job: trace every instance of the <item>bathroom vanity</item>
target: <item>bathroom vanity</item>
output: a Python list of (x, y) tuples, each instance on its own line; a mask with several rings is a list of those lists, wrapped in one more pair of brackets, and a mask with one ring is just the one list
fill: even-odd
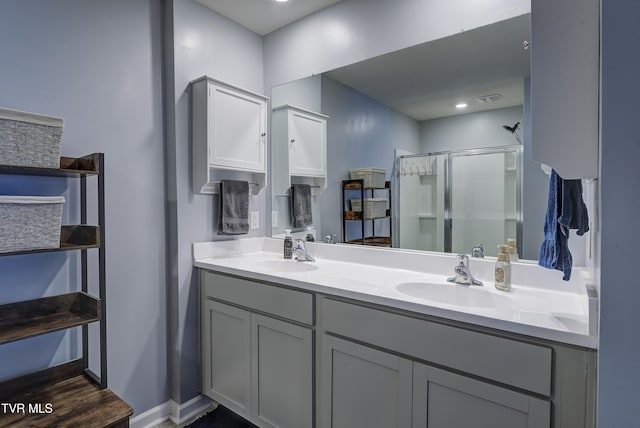
[(484, 287), (468, 287), (445, 282), (455, 266), (455, 256), (447, 255), (317, 244), (307, 245), (316, 262), (282, 260), (282, 241), (266, 237), (214, 243), (194, 243), (194, 265), (200, 269), (201, 297), (202, 392), (260, 427), (509, 427), (586, 427), (594, 425), (596, 337), (589, 332), (589, 299), (581, 272), (575, 271), (573, 281), (564, 284), (554, 273), (526, 263), (514, 264), (514, 291), (508, 294), (495, 290), (490, 279), (494, 260), (471, 260), (473, 274), (485, 283)]

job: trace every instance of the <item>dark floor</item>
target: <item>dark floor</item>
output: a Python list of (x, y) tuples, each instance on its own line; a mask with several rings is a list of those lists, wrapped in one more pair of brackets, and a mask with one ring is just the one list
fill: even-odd
[(208, 413), (200, 418), (185, 426), (185, 428), (257, 428), (256, 426), (236, 415), (234, 413), (220, 405), (216, 409)]

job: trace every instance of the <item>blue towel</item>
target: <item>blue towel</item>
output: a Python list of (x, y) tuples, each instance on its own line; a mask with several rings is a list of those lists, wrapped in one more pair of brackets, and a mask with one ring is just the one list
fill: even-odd
[(568, 281), (571, 275), (572, 263), (572, 257), (568, 247), (569, 229), (577, 229), (577, 233), (580, 237), (589, 230), (587, 210), (582, 198), (582, 185), (581, 180), (564, 180), (552, 169), (549, 182), (549, 189), (548, 206), (544, 228), (544, 240), (540, 250), (539, 265), (550, 269), (563, 271), (563, 280)]

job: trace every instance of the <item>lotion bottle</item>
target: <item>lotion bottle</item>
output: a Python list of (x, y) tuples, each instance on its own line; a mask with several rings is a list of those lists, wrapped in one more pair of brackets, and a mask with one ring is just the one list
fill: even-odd
[(497, 260), (495, 266), (495, 288), (502, 291), (511, 291), (511, 264), (509, 260), (509, 254), (501, 253), (497, 255)]

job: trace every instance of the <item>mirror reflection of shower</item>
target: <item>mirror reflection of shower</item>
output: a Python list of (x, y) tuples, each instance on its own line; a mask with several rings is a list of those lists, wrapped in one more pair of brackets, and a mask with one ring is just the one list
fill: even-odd
[(483, 244), (486, 256), (497, 256), (497, 245), (505, 243), (508, 238), (516, 238), (520, 249), (522, 234), (521, 194), (521, 176), (522, 146), (514, 145), (494, 148), (400, 156), (396, 158), (398, 175), (397, 195), (398, 207), (396, 240), (399, 247), (411, 249), (460, 253), (469, 253), (474, 245)]

